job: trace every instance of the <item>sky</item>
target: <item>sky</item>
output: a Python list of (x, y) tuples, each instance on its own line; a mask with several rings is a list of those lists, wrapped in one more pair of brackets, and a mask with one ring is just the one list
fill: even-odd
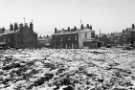
[(34, 26), (34, 31), (38, 33), (40, 35), (45, 35), (49, 34), (50, 35), (54, 33), (54, 28), (57, 27), (58, 29), (67, 28), (68, 26), (72, 27), (75, 26), (80, 27), (80, 24), (91, 24), (96, 32), (97, 34), (100, 30), (103, 33), (118, 32), (122, 31), (122, 29), (129, 27), (131, 27), (131, 24), (135, 23), (135, 0), (0, 0), (0, 27), (4, 27), (9, 28), (9, 24), (12, 23), (16, 23), (14, 22), (20, 23), (24, 22), (24, 17), (26, 18), (25, 21), (29, 23), (32, 19), (33, 20)]

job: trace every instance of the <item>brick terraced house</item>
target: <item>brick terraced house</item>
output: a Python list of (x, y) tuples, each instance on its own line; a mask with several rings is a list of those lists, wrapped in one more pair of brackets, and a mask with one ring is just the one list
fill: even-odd
[(33, 30), (33, 23), (31, 22), (28, 26), (28, 23), (21, 24), (13, 23), (15, 24), (10, 24), (10, 26), (9, 30), (6, 30), (3, 28), (0, 29), (0, 46), (5, 46), (13, 48), (23, 48), (32, 47), (36, 47), (37, 45), (37, 35)]
[[(72, 48), (76, 49), (81, 48), (79, 49), (83, 48), (88, 47), (86, 48), (91, 48), (91, 46), (92, 44), (92, 49), (94, 45), (95, 47), (97, 46), (97, 42), (94, 42), (93, 41), (95, 40), (95, 32), (96, 31), (92, 30), (92, 26), (88, 24), (87, 24), (85, 27), (82, 23), (80, 28), (77, 28), (76, 26), (73, 28), (68, 27), (67, 29), (58, 30), (56, 27), (55, 29), (54, 33), (55, 32), (52, 36), (52, 43), (51, 43), (54, 49), (55, 48), (56, 48), (72, 49)], [(91, 44), (91, 42), (93, 42), (93, 43)]]

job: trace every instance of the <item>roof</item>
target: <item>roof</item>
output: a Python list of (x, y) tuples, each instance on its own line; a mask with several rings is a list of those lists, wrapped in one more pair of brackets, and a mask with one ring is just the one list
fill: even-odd
[(124, 30), (129, 31), (135, 31), (135, 29), (131, 28), (127, 28)]
[(4, 33), (0, 33), (0, 36), (2, 36), (15, 33), (19, 31), (15, 31), (5, 30)]
[(56, 35), (60, 35), (73, 34), (84, 32), (94, 32), (94, 30), (90, 29), (86, 29), (88, 28), (84, 29), (86, 28), (82, 29), (78, 29), (73, 31), (60, 31), (56, 33), (53, 34)]

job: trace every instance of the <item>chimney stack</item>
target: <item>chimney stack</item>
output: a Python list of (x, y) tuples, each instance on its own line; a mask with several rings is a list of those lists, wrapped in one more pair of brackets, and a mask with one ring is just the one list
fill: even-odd
[(19, 24), (19, 29), (22, 30), (23, 28), (23, 24), (21, 24), (23, 23)]
[(30, 22), (30, 28), (33, 32), (33, 24), (34, 23)]
[(133, 23), (132, 25), (132, 29), (135, 29), (135, 25)]
[(82, 23), (81, 25), (81, 29), (84, 29), (84, 25)]
[(86, 26), (89, 30), (90, 27), (88, 23)]
[(3, 34), (5, 32), (5, 28), (3, 27), (1, 29)]
[(75, 25), (74, 28), (75, 32), (77, 29), (77, 27)]
[(92, 26), (91, 24), (89, 28), (92, 30)]
[(18, 24), (16, 23), (14, 23), (14, 31), (18, 30)]
[(58, 30), (57, 29), (56, 27), (54, 30), (54, 31), (56, 34)]
[(14, 29), (13, 24), (10, 24), (10, 30), (13, 31)]
[(67, 28), (68, 32), (70, 31), (70, 27)]
[(29, 28), (28, 25), (28, 23), (25, 23), (24, 26), (25, 28)]

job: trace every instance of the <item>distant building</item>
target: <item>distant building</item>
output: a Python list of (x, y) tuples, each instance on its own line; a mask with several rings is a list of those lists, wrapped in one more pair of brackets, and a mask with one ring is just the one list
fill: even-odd
[(80, 28), (77, 28), (76, 26), (73, 28), (68, 27), (67, 29), (57, 30), (57, 28), (55, 28), (55, 32), (52, 36), (52, 43), (51, 43), (54, 48), (70, 48), (68, 49), (73, 48), (80, 48), (89, 47), (90, 45), (91, 44), (87, 44), (85, 43), (90, 42), (94, 40), (95, 38), (95, 32), (96, 31), (92, 30), (92, 26), (88, 24), (85, 26), (82, 24)]
[(131, 43), (131, 44), (135, 43), (135, 25), (133, 23), (131, 28), (127, 28), (122, 31), (122, 35), (121, 38), (124, 39), (124, 43)]
[(38, 37), (38, 46), (41, 47), (51, 47), (51, 43), (50, 45), (51, 41), (51, 36), (46, 35), (48, 36), (45, 36), (41, 37), (43, 36)]
[(100, 41), (102, 41), (104, 46), (107, 46), (108, 44), (113, 45), (120, 44), (120, 42), (119, 41), (121, 36), (121, 32), (112, 32), (114, 33), (103, 34), (98, 37)]
[(10, 27), (9, 30), (5, 30), (4, 28), (0, 29), (0, 44), (4, 44), (8, 47), (17, 48), (21, 48), (32, 47), (36, 47), (37, 43), (37, 35), (33, 30), (33, 23), (31, 22), (28, 26), (28, 23), (26, 23), (22, 24), (22, 23), (18, 25), (17, 23), (11, 24), (10, 23)]

